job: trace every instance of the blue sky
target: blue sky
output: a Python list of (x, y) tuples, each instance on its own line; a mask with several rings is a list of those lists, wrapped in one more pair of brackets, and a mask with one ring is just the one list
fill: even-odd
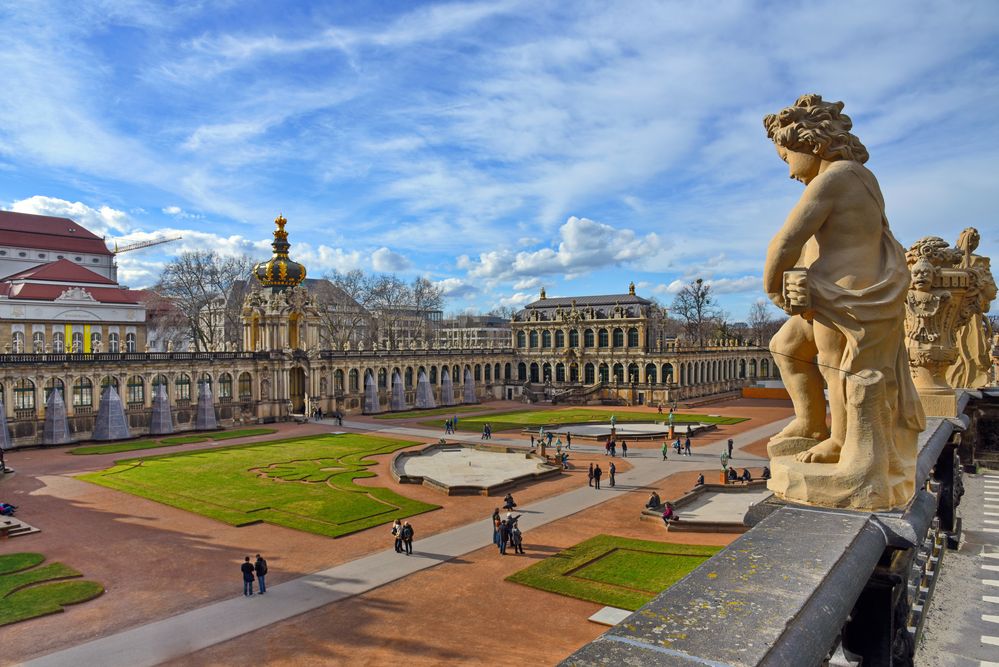
[(133, 287), (149, 285), (170, 253), (205, 247), (266, 257), (275, 214), (288, 217), (293, 253), (316, 276), (333, 269), (393, 271), (406, 278), (424, 274), (449, 292), (449, 311), (523, 304), (545, 286), (549, 296), (624, 292), (632, 279), (642, 294), (669, 302), (681, 282), (700, 276), (711, 281), (732, 318), (741, 320), (761, 293), (761, 265), (766, 244), (800, 194), (763, 132), (761, 119), (808, 91), (844, 101), (883, 188), (894, 233), (905, 246), (928, 233), (954, 241), (962, 228), (975, 225), (984, 232), (980, 252), (999, 257), (994, 195), (999, 184), (999, 2), (876, 2), (530, 2), (402, 3), (185, 2), (182, 7), (139, 0), (4, 3), (0, 9), (5, 44), (0, 56), (0, 206), (17, 210), (71, 216), (121, 243), (179, 229), (184, 241), (120, 256), (122, 279)]

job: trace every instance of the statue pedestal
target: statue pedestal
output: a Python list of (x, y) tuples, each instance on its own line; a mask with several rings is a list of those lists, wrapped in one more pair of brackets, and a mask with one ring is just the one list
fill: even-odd
[(924, 392), (917, 389), (922, 406), (927, 417), (947, 417), (949, 418), (958, 416), (957, 394), (956, 390), (951, 389), (948, 391), (939, 393), (935, 392)]

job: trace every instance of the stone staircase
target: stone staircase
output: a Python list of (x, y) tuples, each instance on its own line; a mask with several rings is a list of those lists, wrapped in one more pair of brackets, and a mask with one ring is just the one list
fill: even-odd
[(13, 517), (3, 516), (0, 519), (0, 539), (16, 537), (30, 534), (40, 532), (40, 530)]

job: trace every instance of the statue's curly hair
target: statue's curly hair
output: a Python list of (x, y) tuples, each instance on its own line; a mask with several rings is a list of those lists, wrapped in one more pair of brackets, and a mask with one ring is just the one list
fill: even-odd
[(848, 115), (842, 113), (844, 102), (825, 102), (819, 94), (806, 94), (798, 98), (794, 104), (777, 113), (766, 115), (763, 122), (769, 138), (777, 145), (792, 151), (813, 154), (826, 161), (849, 160), (865, 163), (869, 158), (868, 150), (857, 137), (851, 133), (852, 121)]

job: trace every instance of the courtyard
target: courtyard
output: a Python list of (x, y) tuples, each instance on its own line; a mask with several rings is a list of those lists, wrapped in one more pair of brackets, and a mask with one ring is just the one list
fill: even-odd
[[(740, 447), (758, 446), (791, 415), (783, 402), (744, 400), (719, 404), (706, 411), (720, 416), (718, 430), (697, 437), (694, 457), (661, 463), (657, 443), (636, 444), (628, 460), (617, 458), (617, 487), (598, 492), (587, 487), (586, 468), (591, 461), (606, 469), (609, 460), (598, 446), (573, 443), (573, 468), (555, 479), (524, 483), (514, 488), (527, 554), (499, 556), (491, 542), (488, 517), (502, 500), (483, 496), (448, 497), (422, 486), (395, 484), (388, 471), (394, 455), (436, 442), (440, 428), (426, 429), (422, 413), (394, 419), (350, 418), (341, 428), (330, 422), (274, 425), (274, 433), (172, 444), (146, 450), (69, 456), (72, 447), (25, 450), (9, 457), (18, 472), (0, 481), (0, 496), (20, 506), (19, 514), (42, 532), (10, 542), (19, 551), (36, 551), (106, 588), (105, 594), (55, 613), (0, 629), (6, 650), (0, 662), (9, 665), (48, 654), (83, 657), (71, 648), (97, 636), (127, 647), (131, 633), (169, 627), (186, 613), (211, 614), (238, 599), (238, 565), (244, 556), (262, 553), (270, 563), (268, 594), (248, 607), (227, 608), (220, 621), (186, 638), (189, 647), (178, 653), (168, 633), (142, 651), (173, 664), (212, 665), (255, 659), (275, 664), (382, 664), (402, 657), (414, 664), (490, 660), (495, 664), (519, 664), (532, 659), (553, 663), (604, 629), (586, 619), (602, 606), (600, 597), (575, 597), (506, 580), (538, 564), (562, 562), (557, 554), (601, 535), (668, 545), (678, 560), (668, 576), (650, 579), (644, 573), (655, 566), (657, 547), (607, 549), (572, 579), (593, 588), (629, 593), (620, 605), (632, 604), (670, 583), (735, 536), (728, 534), (667, 534), (658, 523), (639, 520), (640, 510), (652, 488), (667, 498), (677, 498), (691, 488), (698, 473), (714, 472), (725, 440), (732, 436)], [(552, 423), (554, 409), (525, 410), (514, 404), (498, 402), (475, 407), (476, 419), (515, 413), (518, 420)], [(405, 516), (418, 532), (412, 559), (393, 554), (387, 522)], [(518, 429), (494, 436), (493, 445), (528, 448), (529, 436)], [(613, 411), (618, 421), (654, 419), (649, 408), (623, 408)], [(267, 625), (253, 630), (260, 642), (252, 649), (235, 635), (266, 620)], [(523, 640), (510, 647), (490, 627), (508, 627)], [(760, 459), (737, 449), (735, 461), (759, 471)], [(269, 604), (298, 611), (295, 620), (271, 616)], [(390, 645), (374, 639), (398, 634), (400, 624), (407, 630)], [(510, 616), (512, 608), (531, 609), (529, 617)], [(454, 621), (439, 618), (440, 608), (448, 608)], [(477, 443), (478, 434), (455, 435)], [(501, 599), (500, 606), (484, 605), (486, 599)]]

